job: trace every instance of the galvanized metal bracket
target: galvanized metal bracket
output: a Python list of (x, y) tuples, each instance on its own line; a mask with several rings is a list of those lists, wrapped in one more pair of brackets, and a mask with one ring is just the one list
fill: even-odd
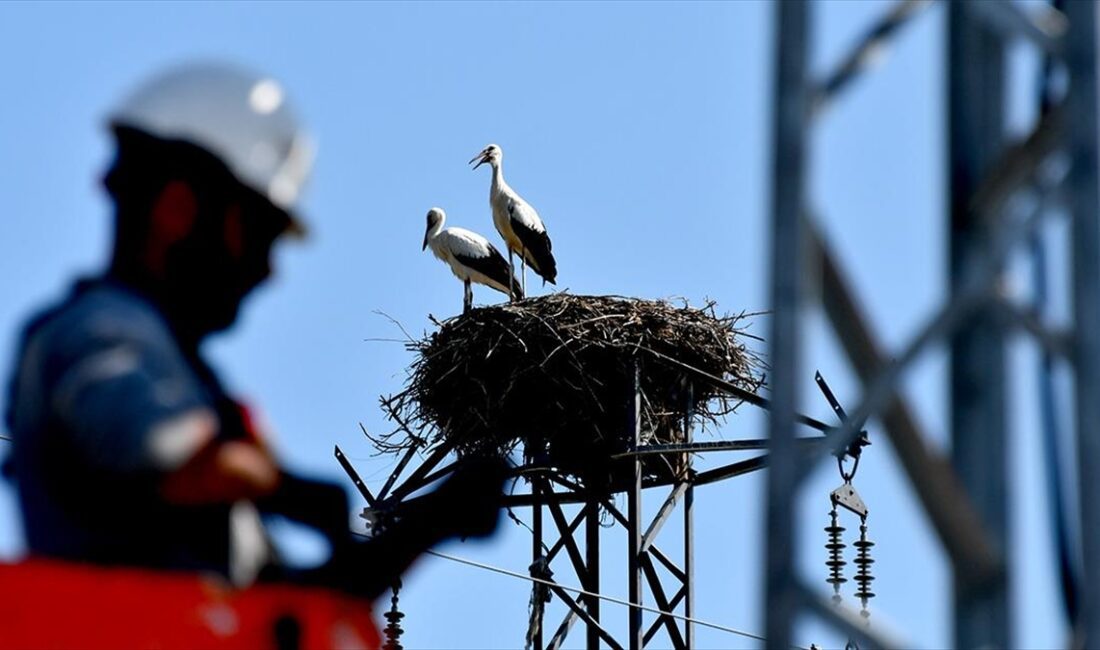
[(834, 506), (840, 506), (854, 513), (863, 519), (867, 518), (869, 510), (859, 495), (850, 483), (845, 483), (830, 493), (830, 497), (831, 501)]

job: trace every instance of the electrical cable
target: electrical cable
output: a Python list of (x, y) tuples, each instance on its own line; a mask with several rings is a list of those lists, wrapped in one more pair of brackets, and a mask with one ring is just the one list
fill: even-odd
[[(555, 582), (540, 579), (506, 569), (428, 549), (425, 553), (436, 557), (524, 580), (558, 588), (581, 595), (598, 598), (602, 600), (629, 607), (635, 607), (642, 610), (664, 616), (668, 616), (673, 618), (736, 635), (760, 641), (766, 641), (765, 637), (726, 626), (630, 602), (626, 600), (574, 587), (559, 584)], [(790, 646), (798, 650), (810, 650), (802, 646)]]

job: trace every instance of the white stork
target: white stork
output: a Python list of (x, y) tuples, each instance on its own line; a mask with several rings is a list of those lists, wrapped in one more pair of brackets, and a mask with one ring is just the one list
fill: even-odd
[(490, 194), (490, 204), (495, 226), (505, 241), (509, 251), (509, 270), (514, 273), (513, 252), (521, 257), (522, 271), (521, 275), (522, 281), (521, 289), (525, 294), (526, 266), (530, 266), (546, 282), (556, 284), (557, 268), (552, 252), (552, 243), (536, 210), (519, 196), (504, 180), (502, 169), (502, 150), (497, 144), (490, 144), (469, 162), (477, 162), (474, 169), (487, 162), (491, 165), (493, 172)]
[[(523, 294), (510, 269), (500, 252), (483, 236), (468, 230), (456, 227), (444, 228), (446, 216), (442, 209), (432, 207), (427, 214), (427, 226), (422, 251), (430, 246), (435, 256), (449, 264), (452, 271), (464, 284), (464, 314), (471, 308), (473, 298), (471, 283), (482, 284), (519, 299), (523, 299)], [(513, 286), (513, 292), (508, 291)]]

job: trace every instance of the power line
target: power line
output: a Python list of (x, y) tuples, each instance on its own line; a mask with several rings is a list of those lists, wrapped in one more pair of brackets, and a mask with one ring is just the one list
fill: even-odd
[[(517, 578), (558, 588), (586, 596), (598, 598), (610, 602), (629, 607), (633, 607), (659, 615), (666, 616), (736, 635), (760, 641), (766, 641), (765, 637), (726, 626), (661, 610), (614, 597), (581, 589), (534, 577), (502, 568), (432, 550), (426, 550), (426, 554), (455, 562)], [(801, 646), (790, 646), (798, 650), (810, 650)]]

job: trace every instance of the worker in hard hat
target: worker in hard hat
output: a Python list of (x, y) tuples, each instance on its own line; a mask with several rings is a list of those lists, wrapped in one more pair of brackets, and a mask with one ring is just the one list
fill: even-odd
[[(226, 390), (201, 354), (201, 342), (234, 323), (242, 300), (269, 276), (272, 247), (285, 239), (304, 236), (307, 227), (295, 207), (311, 166), (313, 148), (279, 83), (267, 77), (219, 64), (177, 68), (142, 86), (111, 115), (110, 128), (118, 149), (104, 184), (115, 206), (113, 250), (107, 269), (99, 276), (77, 282), (67, 297), (31, 320), (20, 340), (6, 420), (12, 439), (10, 468), (19, 496), (28, 548), (36, 556), (103, 564), (214, 571), (245, 585), (259, 574), (338, 586), (372, 597), (390, 585), (421, 551), (451, 535), (485, 535), (494, 528), (503, 474), (497, 465), (461, 471), (415, 511), (395, 517), (390, 528), (366, 545), (347, 539), (347, 509), (341, 489), (291, 476), (281, 469), (247, 409)], [(342, 561), (313, 570), (274, 569), (258, 514), (275, 511), (327, 530)]]

